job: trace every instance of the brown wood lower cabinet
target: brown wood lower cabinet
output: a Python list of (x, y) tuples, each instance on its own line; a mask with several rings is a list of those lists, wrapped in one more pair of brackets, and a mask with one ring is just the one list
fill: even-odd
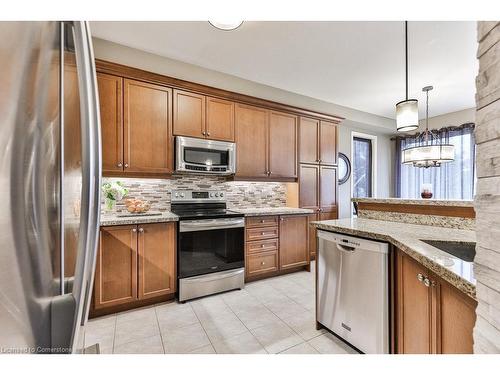
[(289, 215), (287, 216), (281, 216), (279, 229), (280, 233), (279, 251), (280, 257), (280, 269), (283, 270), (306, 265), (309, 263), (308, 242), (308, 216), (304, 215)]
[(472, 333), (476, 317), (475, 312), (476, 302), (471, 298), (456, 288), (432, 273), (426, 268), (401, 251), (397, 249), (396, 278), (396, 331), (397, 352), (403, 354), (434, 354), (473, 353)]
[(110, 308), (124, 309), (138, 302), (173, 294), (176, 289), (175, 259), (176, 249), (176, 238), (175, 223), (156, 223), (148, 224), (101, 227), (99, 247), (96, 268), (94, 288), (93, 312), (103, 309)]
[(273, 276), (287, 270), (309, 265), (308, 240), (308, 215), (283, 215), (281, 216), (273, 216), (251, 217), (246, 219), (245, 263), (247, 280), (264, 277)]

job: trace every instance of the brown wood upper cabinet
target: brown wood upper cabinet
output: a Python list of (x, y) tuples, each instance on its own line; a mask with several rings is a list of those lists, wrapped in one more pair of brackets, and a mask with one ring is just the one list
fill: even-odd
[(305, 117), (300, 117), (300, 163), (318, 164), (333, 165), (337, 165), (337, 123), (326, 121)]
[(295, 179), (297, 175), (297, 135), (298, 125), (297, 116), (242, 104), (236, 104), (235, 115), (235, 135), (237, 146), (237, 177), (268, 179)]
[(171, 294), (176, 291), (175, 256), (176, 252), (175, 223), (155, 223), (148, 224), (101, 227), (100, 234), (100, 243), (97, 260), (94, 288), (94, 310), (131, 303), (141, 300)]
[(171, 101), (171, 89), (162, 86), (125, 79), (124, 84), (124, 172), (129, 173), (171, 173), (173, 169), (173, 140), (171, 134), (171, 125), (170, 121), (172, 108)]
[(405, 254), (401, 250), (397, 250), (396, 278), (397, 346), (398, 353), (407, 354), (434, 354), (473, 353), (473, 342), (472, 335), (476, 317), (475, 310), (477, 303), (468, 296), (432, 273), (426, 268)]
[(280, 216), (279, 236), (280, 240), (279, 247), (280, 269), (283, 270), (300, 266), (306, 265), (309, 263), (308, 240), (308, 216), (304, 215), (287, 215), (285, 216)]
[(234, 141), (234, 103), (231, 101), (180, 90), (174, 90), (174, 114), (173, 135), (201, 138), (205, 138), (224, 141)]
[(102, 166), (104, 175), (146, 175), (151, 174), (155, 175), (171, 173), (173, 169), (173, 140), (171, 132), (171, 113), (172, 109), (171, 94), (171, 89), (161, 86), (123, 78), (101, 73), (97, 73), (100, 103), (102, 141)]
[(269, 168), (268, 172), (270, 177), (275, 178), (297, 178), (297, 152), (298, 120), (297, 116), (281, 112), (271, 111), (269, 125)]
[(123, 103), (122, 99), (123, 85), (123, 78), (107, 74), (97, 73), (97, 79), (99, 96), (101, 123), (102, 151), (102, 167), (103, 173), (112, 172), (123, 171)]
[(309, 208), (321, 212), (332, 212), (337, 210), (337, 167), (321, 165), (300, 164), (299, 192), (299, 206), (303, 208)]

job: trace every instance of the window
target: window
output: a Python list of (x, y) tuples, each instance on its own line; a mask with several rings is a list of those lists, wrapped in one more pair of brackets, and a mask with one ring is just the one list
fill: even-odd
[(401, 164), (401, 153), (404, 148), (414, 145), (418, 145), (423, 142), (416, 135), (396, 138), (395, 192), (397, 197), (409, 199), (419, 199), (422, 183), (428, 183), (432, 184), (433, 198), (438, 199), (473, 199), (475, 191), (475, 157), (474, 124), (465, 124), (459, 127), (443, 128), (433, 132), (438, 141), (455, 145), (455, 161), (443, 164), (439, 167), (421, 168)]
[(352, 196), (356, 198), (360, 197), (369, 197), (373, 196), (374, 178), (373, 174), (374, 156), (373, 148), (374, 137), (369, 136), (369, 138), (358, 133), (353, 133), (352, 144), (352, 162), (353, 166), (352, 171)]

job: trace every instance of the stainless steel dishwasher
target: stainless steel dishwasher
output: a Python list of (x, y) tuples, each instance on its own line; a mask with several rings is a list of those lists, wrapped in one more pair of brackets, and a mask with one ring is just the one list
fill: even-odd
[(321, 230), (317, 234), (319, 240), (317, 263), (318, 276), (317, 295), (317, 318), (320, 323), (361, 351), (368, 354), (380, 354), (389, 353), (389, 298), (388, 257), (389, 249), (388, 244)]

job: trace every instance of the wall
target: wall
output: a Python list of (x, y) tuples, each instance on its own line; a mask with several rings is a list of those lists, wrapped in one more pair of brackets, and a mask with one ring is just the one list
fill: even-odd
[[(125, 199), (130, 198), (142, 199), (148, 201), (151, 205), (150, 211), (166, 211), (170, 210), (171, 195), (171, 190), (216, 190), (225, 192), (227, 204), (228, 208), (250, 208), (273, 207), (281, 207), (287, 205), (287, 187), (285, 183), (273, 182), (259, 182), (231, 181), (224, 177), (219, 177), (192, 175), (185, 176), (180, 175), (167, 179), (114, 178), (103, 178), (103, 183), (115, 181), (120, 181), (129, 191), (127, 197), (116, 203), (116, 212), (126, 212)], [(104, 211), (104, 197), (102, 197), (101, 205)]]
[(476, 311), (477, 317), (474, 333), (474, 353), (500, 353), (500, 174), (500, 24), (497, 20), (487, 22), (478, 22), (478, 46), (479, 72), (476, 82), (476, 102), (477, 106), (475, 135), (477, 146), (477, 192), (475, 200), (475, 204), (477, 227), (476, 233), (477, 241), (474, 268), (476, 279), (478, 306)]
[[(465, 109), (460, 111), (452, 112), (438, 116), (432, 117), (429, 118), (429, 129), (439, 129), (443, 127), (454, 126), (459, 126), (466, 123), (474, 123), (476, 116), (476, 107)], [(425, 130), (425, 117), (419, 121), (419, 127), (418, 131), (422, 131)]]
[[(145, 52), (100, 39), (93, 38), (95, 57), (97, 58), (131, 66), (149, 71), (228, 90), (330, 114), (346, 117), (339, 128), (339, 151), (344, 153), (350, 157), (350, 134), (352, 130), (369, 133), (379, 137), (378, 141), (377, 196), (382, 197), (392, 196), (392, 176), (391, 147), (388, 134), (395, 130), (395, 121), (390, 119), (330, 103), (246, 80), (230, 75)], [(343, 185), (339, 187), (339, 217), (348, 217), (350, 213), (350, 180)]]
[[(381, 198), (394, 197), (393, 186), (393, 144), (390, 140), (391, 135), (385, 133), (375, 132), (364, 127), (344, 123), (339, 128), (339, 139), (338, 143), (339, 147), (339, 152), (345, 153), (352, 162), (351, 148), (352, 144), (351, 139), (351, 133), (354, 131), (377, 136), (377, 151), (376, 182), (376, 197)], [(352, 173), (351, 178), (345, 183), (339, 186), (339, 218), (346, 218), (351, 216), (351, 185)]]
[(395, 121), (391, 119), (305, 96), (247, 80), (238, 77), (175, 60), (143, 51), (135, 49), (97, 38), (93, 38), (94, 52), (96, 58), (105, 60), (185, 80), (265, 99), (329, 114), (340, 116), (352, 121), (370, 125), (371, 128), (380, 129), (379, 131), (387, 131), (395, 128)]

